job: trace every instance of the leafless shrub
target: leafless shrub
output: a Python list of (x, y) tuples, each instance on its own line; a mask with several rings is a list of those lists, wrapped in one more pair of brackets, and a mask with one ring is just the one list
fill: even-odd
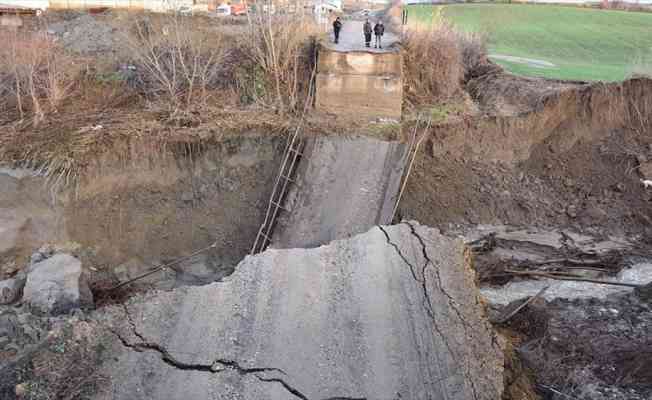
[(264, 11), (264, 6), (261, 1), (257, 8), (260, 12), (249, 15), (249, 30), (244, 48), (253, 63), (253, 69), (241, 86), (254, 101), (270, 106), (274, 106), (282, 112), (298, 110), (308, 94), (315, 57), (314, 38), (318, 32), (318, 28), (311, 18), (292, 16), (276, 16)]
[(56, 112), (57, 108), (70, 94), (79, 72), (77, 67), (71, 61), (46, 33), (42, 31), (34, 33), (25, 33), (14, 31), (5, 33), (0, 39), (5, 44), (0, 49), (0, 75), (2, 82), (0, 90), (8, 94), (4, 106), (8, 108), (15, 107), (22, 119), (29, 113), (34, 119), (35, 124), (41, 122), (48, 112)]
[(140, 18), (135, 22), (133, 32), (126, 38), (136, 69), (136, 80), (138, 87), (146, 96), (156, 99), (165, 99), (174, 111), (186, 110), (206, 101), (209, 89), (216, 87), (219, 83), (217, 79), (226, 50), (226, 41), (220, 30), (208, 32), (200, 29), (193, 29), (191, 18), (175, 15), (163, 20), (152, 20), (146, 17)]

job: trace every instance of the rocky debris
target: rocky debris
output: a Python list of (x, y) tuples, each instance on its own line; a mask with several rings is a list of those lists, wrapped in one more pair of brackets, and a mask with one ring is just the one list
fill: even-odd
[(652, 347), (649, 333), (652, 328), (652, 309), (649, 303), (642, 301), (634, 293), (613, 295), (602, 299), (555, 300), (532, 306), (509, 321), (508, 328), (527, 337), (517, 350), (526, 364), (533, 370), (541, 393), (552, 399), (571, 398), (581, 400), (642, 400), (652, 398)]
[(1, 281), (0, 282), (0, 305), (10, 304), (17, 300), (21, 293), (24, 284), (24, 280), (23, 280), (13, 278)]
[(92, 306), (93, 299), (82, 270), (82, 265), (80, 260), (68, 254), (56, 254), (49, 258), (32, 265), (29, 269), (23, 293), (23, 301), (29, 305), (35, 312), (57, 314), (65, 313), (76, 308)]
[[(592, 280), (635, 285), (643, 285), (652, 281), (652, 265), (640, 256), (646, 253), (637, 244), (618, 237), (596, 237), (578, 233), (568, 230), (548, 230), (537, 228), (523, 229), (504, 226), (480, 226), (465, 233), (465, 240), (474, 252), (475, 267), (483, 284), (482, 294), (489, 303), (496, 305), (506, 305), (517, 299), (533, 296), (545, 287), (549, 287), (542, 296), (549, 300), (557, 298), (602, 298), (617, 293), (627, 293), (632, 291), (633, 287), (599, 284), (582, 280)], [(559, 278), (577, 279), (581, 281), (559, 280)]]
[(66, 48), (80, 54), (88, 54), (106, 52), (114, 50), (114, 45), (119, 42), (116, 37), (117, 33), (115, 29), (108, 24), (88, 14), (81, 14), (79, 17), (72, 19), (52, 24), (48, 28), (48, 33), (57, 37)]
[(45, 336), (50, 323), (48, 318), (34, 315), (25, 307), (5, 307), (0, 307), (0, 365), (18, 355), (29, 346), (36, 344)]
[[(541, 296), (547, 300), (562, 299), (604, 299), (612, 295), (632, 292), (635, 288), (613, 285), (603, 285), (589, 282), (575, 281), (564, 281), (549, 279), (543, 279), (533, 280), (527, 280), (511, 281), (501, 287), (482, 287), (481, 292), (482, 296), (492, 305), (506, 305), (516, 300), (536, 295), (543, 287), (549, 287)], [(639, 263), (624, 269), (614, 277), (608, 277), (604, 280), (619, 283), (627, 283), (643, 285), (652, 282), (652, 263)]]
[(505, 226), (481, 225), (462, 234), (474, 253), (475, 266), (480, 278), (484, 282), (503, 284), (510, 280), (509, 271), (527, 271), (532, 270), (548, 272), (567, 272), (593, 278), (600, 273), (615, 274), (623, 268), (630, 265), (635, 257), (647, 252), (639, 248), (639, 244), (620, 237), (604, 237), (581, 234), (568, 230), (533, 228), (526, 229)]
[(641, 299), (648, 302), (652, 302), (652, 282), (649, 283), (636, 289), (635, 292)]
[[(41, 318), (34, 316), (27, 311), (14, 308), (12, 316), (17, 327), (17, 335), (10, 344), (3, 349), (1, 336), (0, 340), (0, 399), (7, 400), (85, 398), (97, 391), (98, 381), (102, 378), (92, 376), (103, 352), (101, 332), (88, 322), (86, 317), (81, 311), (72, 316), (65, 316)], [(33, 329), (34, 340), (28, 338), (24, 331), (25, 326)], [(3, 315), (0, 309), (0, 324)]]
[(112, 334), (113, 344), (99, 373), (109, 379), (98, 399), (205, 398), (209, 392), (231, 399), (284, 399), (369, 398), (494, 400), (501, 397), (503, 382), (503, 356), (501, 347), (483, 313), (462, 241), (444, 237), (436, 230), (410, 223), (376, 228), (365, 233), (313, 249), (268, 250), (258, 255), (245, 258), (230, 277), (221, 282), (199, 287), (188, 287), (131, 298), (125, 305), (106, 308), (96, 316)]
[(34, 253), (31, 255), (30, 260), (30, 265), (33, 265), (38, 263), (48, 258), (49, 258), (55, 253), (55, 249), (51, 246), (47, 244), (45, 244)]
[(652, 161), (644, 161), (639, 164), (638, 170), (642, 178), (646, 180), (652, 180)]

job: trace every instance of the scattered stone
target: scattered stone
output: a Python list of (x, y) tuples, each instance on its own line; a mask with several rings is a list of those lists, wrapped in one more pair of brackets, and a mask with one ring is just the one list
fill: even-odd
[(220, 372), (225, 370), (225, 367), (220, 363), (219, 362), (215, 362), (211, 367), (211, 371), (216, 372)]
[(12, 303), (18, 299), (21, 290), (24, 283), (16, 279), (7, 279), (9, 280), (0, 281), (0, 304), (8, 304)]
[(54, 254), (54, 249), (49, 244), (45, 244), (34, 253), (31, 255), (30, 260), (30, 264), (33, 265), (38, 263), (50, 257)]
[(17, 397), (24, 397), (27, 393), (27, 386), (23, 383), (16, 385), (15, 389), (15, 393)]
[(614, 191), (622, 193), (624, 192), (626, 188), (625, 184), (621, 182), (622, 183), (617, 183), (614, 187)]
[(635, 292), (638, 296), (640, 298), (645, 301), (652, 301), (652, 282), (649, 283), (643, 286), (636, 288)]
[(92, 306), (92, 294), (87, 284), (80, 260), (67, 254), (57, 254), (34, 265), (30, 269), (24, 289), (23, 300), (35, 311), (43, 313), (58, 314), (65, 313), (76, 308)]
[(191, 192), (184, 192), (181, 197), (182, 201), (187, 202), (192, 202), (194, 199), (194, 194)]
[(114, 29), (110, 25), (87, 14), (82, 15), (73, 19), (56, 23), (49, 26), (48, 33), (57, 36), (61, 41), (64, 47), (77, 53), (84, 54), (107, 52), (114, 50), (116, 45), (121, 43), (115, 38), (116, 34)]
[(0, 315), (0, 336), (5, 336), (9, 338), (15, 338), (17, 335), (17, 326), (20, 325), (15, 313), (7, 312)]
[(576, 218), (577, 216), (577, 207), (573, 205), (569, 205), (566, 210), (566, 214), (571, 218)]
[(652, 161), (646, 161), (648, 162), (640, 163), (639, 166), (638, 170), (642, 178), (646, 180), (652, 180)]

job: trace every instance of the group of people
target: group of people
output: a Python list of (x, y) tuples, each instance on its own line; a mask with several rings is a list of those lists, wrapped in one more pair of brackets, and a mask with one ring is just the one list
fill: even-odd
[[(375, 37), (375, 41), (374, 48), (382, 48), (382, 44), (381, 39), (385, 32), (385, 28), (382, 20), (379, 20), (373, 27), (373, 29), (369, 19), (366, 19), (363, 25), (363, 32), (365, 44), (366, 48), (371, 46), (372, 32)], [(333, 23), (334, 41), (336, 44), (339, 43), (339, 37), (343, 24), (338, 16)]]

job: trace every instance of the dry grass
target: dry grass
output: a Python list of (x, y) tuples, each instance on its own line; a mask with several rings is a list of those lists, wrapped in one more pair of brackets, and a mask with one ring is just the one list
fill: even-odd
[(420, 104), (435, 104), (447, 101), (462, 94), (462, 84), (478, 67), (487, 63), (486, 41), (484, 36), (477, 34), (459, 32), (447, 21), (439, 16), (428, 29), (412, 30), (407, 32), (402, 40), (405, 48), (404, 65), (404, 76), (408, 106), (416, 106)]
[(34, 125), (42, 122), (47, 114), (56, 113), (60, 105), (70, 96), (80, 71), (79, 66), (74, 63), (72, 58), (64, 53), (45, 32), (41, 31), (35, 33), (27, 32), (11, 31), (1, 33), (0, 40), (5, 44), (0, 49), (0, 93), (3, 99), (0, 104), (1, 110), (7, 113), (16, 112), (21, 120), (27, 117), (32, 117)]

